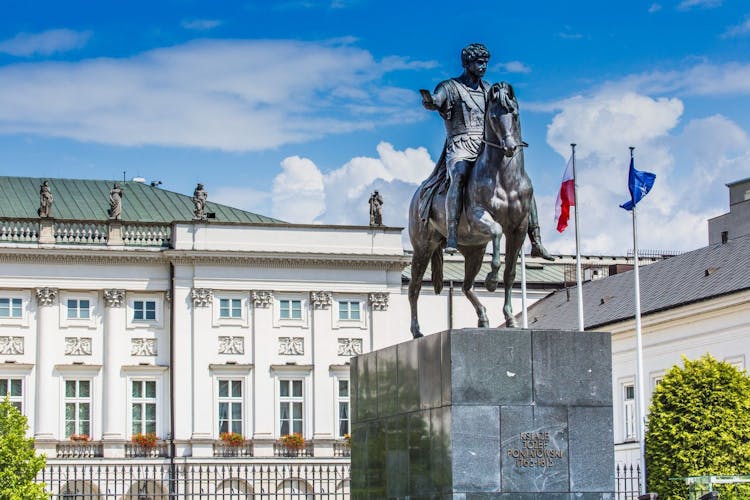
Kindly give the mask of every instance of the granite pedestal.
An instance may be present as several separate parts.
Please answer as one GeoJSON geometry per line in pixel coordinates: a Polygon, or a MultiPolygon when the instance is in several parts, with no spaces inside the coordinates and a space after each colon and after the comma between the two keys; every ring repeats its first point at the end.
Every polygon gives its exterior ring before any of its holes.
{"type": "Polygon", "coordinates": [[[611,366],[611,339],[609,333],[508,329],[462,329],[442,332],[353,358],[352,363],[352,499],[410,498],[481,499],[614,499],[614,461],[611,366]]]}

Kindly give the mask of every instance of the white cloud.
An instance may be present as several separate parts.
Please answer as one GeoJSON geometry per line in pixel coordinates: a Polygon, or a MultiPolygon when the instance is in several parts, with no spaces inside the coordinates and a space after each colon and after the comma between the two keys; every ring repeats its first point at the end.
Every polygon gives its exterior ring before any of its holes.
{"type": "MultiPolygon", "coordinates": [[[[385,224],[391,226],[406,226],[410,198],[419,184],[433,169],[434,163],[425,148],[408,148],[402,151],[396,150],[390,143],[382,142],[377,147],[377,157],[355,157],[340,167],[325,174],[309,159],[296,156],[285,158],[282,163],[282,172],[274,178],[271,199],[271,216],[293,223],[318,223],[352,225],[367,225],[369,221],[368,199],[372,191],[379,190],[384,199],[383,216],[385,224]]],[[[228,202],[231,198],[222,196],[222,202],[228,202]]],[[[247,203],[238,206],[249,208],[247,203]]]]}
{"type": "MultiPolygon", "coordinates": [[[[618,207],[629,197],[627,189],[628,146],[635,145],[635,168],[657,173],[655,188],[639,205],[639,249],[686,250],[707,244],[707,219],[726,211],[726,182],[743,177],[741,173],[750,162],[750,139],[743,129],[726,117],[715,115],[680,123],[684,105],[680,99],[654,98],[631,91],[616,92],[609,86],[589,95],[571,98],[557,103],[559,109],[548,127],[547,141],[564,159],[569,156],[569,142],[577,142],[577,161],[582,249],[583,253],[622,254],[632,248],[631,215],[618,207]]],[[[559,235],[554,231],[552,221],[541,217],[547,246],[553,251],[571,253],[575,250],[572,231],[559,235]]],[[[539,214],[554,214],[554,196],[538,198],[539,214]]]]}
{"type": "Polygon", "coordinates": [[[509,62],[498,63],[498,69],[505,72],[512,73],[520,73],[525,74],[531,72],[531,68],[527,65],[522,62],[518,61],[509,61],[509,62]]]}
{"type": "Polygon", "coordinates": [[[29,57],[37,55],[45,56],[47,55],[79,49],[85,46],[91,36],[91,32],[87,31],[76,31],[68,29],[55,29],[37,33],[20,33],[14,37],[0,42],[0,52],[19,57],[29,57]]]}
{"type": "Polygon", "coordinates": [[[281,164],[282,172],[274,178],[272,189],[272,215],[276,218],[289,222],[302,223],[312,223],[325,207],[323,176],[313,162],[308,159],[293,156],[283,160],[281,164]]]}
{"type": "Polygon", "coordinates": [[[750,32],[750,16],[741,23],[737,25],[729,27],[721,36],[723,38],[731,38],[738,37],[746,35],[750,32]]]}
{"type": "Polygon", "coordinates": [[[316,43],[285,40],[198,40],[183,45],[153,50],[123,59],[102,58],[69,63],[38,63],[0,67],[0,133],[29,133],[128,146],[139,145],[183,146],[238,151],[262,150],[336,134],[371,128],[381,123],[417,121],[425,116],[412,105],[418,98],[414,91],[387,86],[380,77],[395,67],[402,69],[419,68],[423,63],[388,58],[385,62],[377,62],[369,52],[337,42],[316,43]]]}
{"type": "Polygon", "coordinates": [[[676,7],[680,10],[689,10],[695,8],[715,8],[721,6],[724,0],[684,0],[676,7]]]}
{"type": "Polygon", "coordinates": [[[654,13],[659,11],[663,8],[662,7],[659,3],[652,3],[648,10],[648,13],[654,13]]]}
{"type": "Polygon", "coordinates": [[[183,28],[190,30],[199,31],[207,31],[215,28],[224,23],[220,20],[214,19],[191,19],[189,20],[183,20],[181,24],[183,28]]]}

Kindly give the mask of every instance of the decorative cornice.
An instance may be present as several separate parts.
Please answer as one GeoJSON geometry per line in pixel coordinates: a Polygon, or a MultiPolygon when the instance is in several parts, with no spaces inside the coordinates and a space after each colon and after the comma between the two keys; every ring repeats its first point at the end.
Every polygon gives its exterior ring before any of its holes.
{"type": "Polygon", "coordinates": [[[266,308],[270,307],[273,297],[272,292],[268,291],[257,290],[253,290],[251,293],[251,297],[253,304],[254,308],[266,308]]]}
{"type": "Polygon", "coordinates": [[[208,307],[213,301],[213,290],[208,288],[192,288],[191,295],[193,302],[194,307],[208,307]]]}
{"type": "Polygon", "coordinates": [[[310,298],[314,309],[329,309],[332,304],[332,292],[326,291],[311,291],[310,294],[310,298]]]}
{"type": "Polygon", "coordinates": [[[89,264],[104,265],[127,264],[144,264],[159,261],[169,262],[163,255],[163,249],[154,249],[146,250],[140,248],[136,251],[143,252],[136,255],[132,251],[125,255],[119,250],[111,250],[105,247],[101,248],[89,248],[87,253],[79,250],[75,253],[71,253],[68,248],[55,249],[45,248],[44,252],[39,252],[37,246],[22,248],[17,247],[11,248],[5,248],[0,245],[0,263],[62,264],[89,264]]]}
{"type": "Polygon", "coordinates": [[[103,294],[106,307],[115,308],[123,307],[125,303],[125,290],[119,289],[104,289],[103,294]]]}
{"type": "Polygon", "coordinates": [[[42,287],[44,288],[37,288],[36,293],[37,301],[39,306],[50,306],[54,305],[57,299],[58,293],[58,288],[42,287]]]}
{"type": "Polygon", "coordinates": [[[389,301],[389,293],[385,292],[375,292],[369,294],[369,301],[373,310],[380,311],[384,311],[388,309],[389,301]]]}

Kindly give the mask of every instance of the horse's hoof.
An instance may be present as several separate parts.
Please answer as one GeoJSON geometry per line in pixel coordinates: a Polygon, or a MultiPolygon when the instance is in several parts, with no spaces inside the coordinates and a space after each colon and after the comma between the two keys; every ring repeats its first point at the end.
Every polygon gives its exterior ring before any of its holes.
{"type": "Polygon", "coordinates": [[[490,292],[494,292],[497,288],[498,283],[498,279],[497,276],[493,276],[493,272],[490,272],[485,279],[485,288],[490,292]]]}
{"type": "Polygon", "coordinates": [[[420,338],[423,337],[423,333],[422,335],[421,332],[415,332],[417,333],[412,333],[414,339],[420,338]]]}
{"type": "Polygon", "coordinates": [[[478,327],[481,328],[489,328],[489,320],[487,319],[480,319],[478,322],[478,327]]]}
{"type": "Polygon", "coordinates": [[[510,328],[518,328],[518,324],[515,318],[513,317],[511,317],[507,319],[505,323],[505,327],[510,328]]]}

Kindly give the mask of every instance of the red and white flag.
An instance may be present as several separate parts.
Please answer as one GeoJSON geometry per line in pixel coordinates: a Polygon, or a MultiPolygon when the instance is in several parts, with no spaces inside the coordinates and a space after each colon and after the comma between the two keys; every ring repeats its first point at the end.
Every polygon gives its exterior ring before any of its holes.
{"type": "Polygon", "coordinates": [[[567,227],[570,214],[570,207],[576,205],[575,200],[575,195],[574,182],[575,184],[573,165],[573,156],[571,156],[567,164],[562,180],[556,203],[555,214],[555,221],[558,232],[563,232],[567,227]]]}

